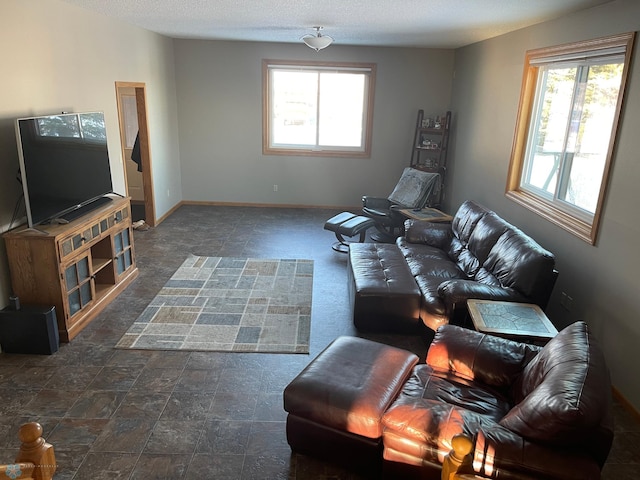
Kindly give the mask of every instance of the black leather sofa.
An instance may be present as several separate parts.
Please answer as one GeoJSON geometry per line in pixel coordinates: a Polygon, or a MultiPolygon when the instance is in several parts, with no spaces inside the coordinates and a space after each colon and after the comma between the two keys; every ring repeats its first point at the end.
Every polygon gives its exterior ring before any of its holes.
{"type": "Polygon", "coordinates": [[[460,206],[451,223],[439,223],[411,220],[405,221],[405,234],[397,239],[395,244],[364,243],[350,245],[348,270],[352,312],[356,328],[365,331],[408,331],[423,324],[434,331],[443,324],[462,322],[467,315],[466,302],[469,298],[531,303],[546,307],[558,274],[553,255],[516,227],[508,223],[494,212],[472,201],[467,201],[460,206]]]}
{"type": "Polygon", "coordinates": [[[563,330],[543,347],[512,341],[452,325],[439,327],[428,350],[425,363],[417,364],[419,358],[411,352],[356,337],[340,337],[311,362],[285,389],[283,399],[287,416],[287,440],[294,451],[345,464],[352,468],[366,471],[365,478],[412,479],[440,479],[443,463],[447,472],[460,474],[457,478],[523,480],[597,480],[611,448],[613,432],[611,384],[604,356],[585,322],[576,322],[563,330]],[[465,439],[466,449],[457,449],[462,459],[453,469],[449,461],[452,449],[459,438],[465,439]]]}

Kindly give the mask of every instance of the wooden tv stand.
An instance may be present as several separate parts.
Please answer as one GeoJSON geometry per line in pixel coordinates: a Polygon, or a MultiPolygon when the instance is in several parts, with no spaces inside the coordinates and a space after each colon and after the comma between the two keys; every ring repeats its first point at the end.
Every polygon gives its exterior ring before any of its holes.
{"type": "Polygon", "coordinates": [[[22,304],[55,305],[60,341],[69,342],[130,283],[138,276],[135,258],[129,198],[114,198],[111,202],[92,211],[81,217],[63,225],[39,225],[35,228],[21,228],[4,234],[14,296],[18,296],[22,304]]]}

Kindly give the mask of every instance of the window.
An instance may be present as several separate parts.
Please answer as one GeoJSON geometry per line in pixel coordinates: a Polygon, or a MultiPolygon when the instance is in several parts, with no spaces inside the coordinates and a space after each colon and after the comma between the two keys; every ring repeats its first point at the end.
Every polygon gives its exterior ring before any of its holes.
{"type": "Polygon", "coordinates": [[[284,62],[265,60],[263,66],[264,97],[263,102],[263,153],[282,155],[355,156],[366,157],[370,156],[375,64],[344,64],[284,62]]]}
{"type": "Polygon", "coordinates": [[[528,51],[526,55],[523,86],[507,183],[507,196],[594,245],[604,199],[613,153],[634,36],[630,33],[573,44],[528,51]]]}

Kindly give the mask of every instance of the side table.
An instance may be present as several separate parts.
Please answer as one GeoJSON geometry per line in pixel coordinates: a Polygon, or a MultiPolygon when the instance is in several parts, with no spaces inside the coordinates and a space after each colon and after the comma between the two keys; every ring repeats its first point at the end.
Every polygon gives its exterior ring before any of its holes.
{"type": "Polygon", "coordinates": [[[399,209],[399,212],[408,219],[422,220],[434,222],[449,222],[453,220],[453,217],[435,208],[426,207],[421,209],[399,209]]]}
{"type": "Polygon", "coordinates": [[[534,304],[485,300],[469,299],[466,304],[476,331],[543,346],[559,332],[546,316],[540,307],[534,304]]]}
{"type": "MultiPolygon", "coordinates": [[[[420,209],[399,209],[398,212],[406,219],[411,219],[430,222],[445,223],[453,221],[453,217],[435,208],[427,207],[420,209]]],[[[400,231],[400,235],[404,235],[405,232],[404,227],[404,221],[400,231]]]]}

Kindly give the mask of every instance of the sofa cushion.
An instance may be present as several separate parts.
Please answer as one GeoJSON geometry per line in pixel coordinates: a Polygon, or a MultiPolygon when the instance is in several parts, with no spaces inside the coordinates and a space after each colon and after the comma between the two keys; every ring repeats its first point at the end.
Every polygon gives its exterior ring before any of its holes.
{"type": "Polygon", "coordinates": [[[419,325],[419,317],[422,301],[421,293],[403,255],[397,246],[392,244],[360,243],[351,243],[348,254],[348,286],[350,294],[350,305],[354,323],[359,330],[372,331],[415,332],[419,325]]]}
{"type": "Polygon", "coordinates": [[[547,284],[553,281],[553,276],[555,260],[553,255],[515,227],[511,227],[503,233],[492,248],[483,267],[494,276],[495,276],[502,286],[513,288],[531,299],[536,303],[540,302],[540,292],[547,291],[547,284]]]}
{"type": "Polygon", "coordinates": [[[479,220],[469,239],[468,246],[468,251],[476,260],[476,270],[466,272],[473,277],[479,268],[487,259],[493,247],[497,241],[510,227],[507,222],[493,212],[489,212],[479,220]]]}
{"type": "Polygon", "coordinates": [[[462,247],[466,246],[473,231],[476,225],[489,211],[483,207],[471,201],[465,201],[458,209],[452,221],[451,226],[453,234],[459,241],[462,247]]]}
{"type": "Polygon", "coordinates": [[[444,261],[452,263],[447,254],[440,248],[426,244],[416,243],[412,243],[404,237],[399,237],[396,242],[396,245],[412,271],[414,275],[421,273],[421,268],[429,268],[428,264],[433,261],[439,262],[444,261]]]}
{"type": "Polygon", "coordinates": [[[465,275],[443,250],[431,246],[419,244],[410,244],[401,236],[397,241],[396,245],[402,253],[412,275],[421,292],[423,309],[429,314],[444,318],[447,314],[446,305],[438,290],[443,281],[453,279],[466,278],[465,275]]]}
{"type": "MultiPolygon", "coordinates": [[[[474,279],[482,267],[495,243],[505,231],[509,229],[510,225],[493,212],[489,211],[479,219],[469,236],[467,244],[463,246],[461,240],[459,244],[463,248],[451,248],[448,253],[456,262],[459,268],[470,278],[474,279]]],[[[483,282],[492,284],[492,282],[483,282]]]]}
{"type": "Polygon", "coordinates": [[[453,235],[450,223],[444,223],[430,222],[411,219],[407,219],[404,223],[405,231],[405,235],[396,240],[416,244],[422,244],[434,247],[445,251],[449,248],[453,235]]]}
{"type": "Polygon", "coordinates": [[[452,325],[446,325],[439,328],[436,333],[427,353],[426,363],[437,371],[456,376],[456,378],[483,384],[500,390],[506,394],[520,376],[525,366],[535,354],[539,351],[538,347],[475,331],[452,325]]]}
{"type": "MultiPolygon", "coordinates": [[[[474,259],[468,259],[468,244],[472,234],[478,223],[489,211],[480,205],[470,201],[466,201],[460,206],[453,219],[451,224],[452,236],[449,247],[446,250],[449,257],[456,263],[462,256],[461,265],[465,265],[474,259]]],[[[467,271],[465,267],[461,267],[463,271],[467,271]]]]}
{"type": "Polygon", "coordinates": [[[515,407],[501,420],[500,424],[526,438],[537,441],[559,445],[575,445],[576,441],[580,441],[581,433],[589,442],[593,442],[593,433],[602,423],[607,424],[611,406],[611,398],[609,374],[601,350],[596,346],[585,322],[576,322],[563,330],[547,344],[533,360],[527,364],[522,375],[514,385],[513,394],[515,407]]]}
{"type": "Polygon", "coordinates": [[[383,416],[383,440],[385,448],[400,451],[422,461],[442,462],[444,457],[451,449],[451,439],[455,434],[463,433],[472,436],[481,428],[492,428],[510,408],[508,401],[491,390],[484,389],[480,385],[465,381],[434,370],[428,365],[417,365],[398,397],[383,416]]]}
{"type": "Polygon", "coordinates": [[[405,399],[398,399],[394,406],[407,402],[409,398],[418,398],[453,405],[465,411],[474,413],[488,419],[493,423],[497,423],[511,408],[510,400],[489,385],[465,379],[454,374],[450,374],[444,371],[435,369],[428,365],[422,364],[414,367],[413,373],[404,386],[400,395],[405,399]]]}
{"type": "Polygon", "coordinates": [[[458,267],[442,250],[424,245],[413,245],[409,248],[403,249],[402,242],[399,242],[399,247],[404,257],[404,259],[414,277],[423,276],[429,276],[438,278],[442,281],[453,278],[467,278],[464,274],[458,267]]]}

